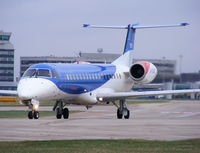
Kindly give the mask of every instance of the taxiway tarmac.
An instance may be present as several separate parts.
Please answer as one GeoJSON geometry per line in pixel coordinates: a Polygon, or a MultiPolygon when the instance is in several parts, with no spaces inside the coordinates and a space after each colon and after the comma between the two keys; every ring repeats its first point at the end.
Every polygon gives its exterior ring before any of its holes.
{"type": "MultiPolygon", "coordinates": [[[[109,105],[99,105],[87,110],[81,106],[69,106],[69,109],[78,110],[83,110],[86,112],[71,114],[69,119],[65,120],[64,119],[58,120],[54,116],[50,117],[41,117],[37,120],[30,120],[26,118],[0,119],[0,141],[27,140],[47,140],[70,139],[138,139],[161,140],[174,140],[194,138],[200,138],[200,101],[174,101],[165,103],[135,104],[128,105],[131,111],[131,115],[130,119],[116,119],[116,107],[109,105]]],[[[24,109],[24,107],[1,107],[0,110],[19,109],[24,109]]],[[[50,109],[52,108],[47,107],[46,107],[40,109],[50,109]]]]}

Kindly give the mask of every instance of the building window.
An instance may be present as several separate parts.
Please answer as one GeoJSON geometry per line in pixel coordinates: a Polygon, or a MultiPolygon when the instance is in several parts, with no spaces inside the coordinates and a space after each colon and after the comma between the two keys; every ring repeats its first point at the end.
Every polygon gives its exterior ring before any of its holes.
{"type": "Polygon", "coordinates": [[[10,37],[9,35],[0,35],[0,40],[7,40],[8,41],[10,37]]]}

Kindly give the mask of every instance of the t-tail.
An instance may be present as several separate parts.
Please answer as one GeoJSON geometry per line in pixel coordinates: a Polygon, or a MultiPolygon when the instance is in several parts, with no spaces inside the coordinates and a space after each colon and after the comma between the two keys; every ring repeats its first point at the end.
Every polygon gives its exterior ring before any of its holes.
{"type": "Polygon", "coordinates": [[[125,44],[123,54],[118,58],[112,62],[112,64],[119,65],[130,66],[132,65],[133,55],[134,45],[134,41],[136,30],[137,29],[155,28],[173,27],[177,27],[190,25],[187,23],[179,23],[181,24],[176,24],[158,25],[144,25],[134,24],[130,24],[126,26],[111,26],[97,25],[83,24],[83,27],[96,28],[102,28],[119,29],[127,29],[127,32],[125,44]]]}

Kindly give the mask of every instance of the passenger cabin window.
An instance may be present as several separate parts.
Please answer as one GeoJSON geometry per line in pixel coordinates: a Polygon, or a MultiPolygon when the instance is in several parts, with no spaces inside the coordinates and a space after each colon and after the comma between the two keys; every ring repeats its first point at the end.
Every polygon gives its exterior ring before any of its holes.
{"type": "Polygon", "coordinates": [[[106,80],[113,79],[120,79],[121,77],[121,75],[117,73],[115,74],[99,73],[93,73],[89,74],[85,73],[81,73],[79,74],[66,74],[66,79],[69,80],[95,80],[102,79],[106,80]]]}

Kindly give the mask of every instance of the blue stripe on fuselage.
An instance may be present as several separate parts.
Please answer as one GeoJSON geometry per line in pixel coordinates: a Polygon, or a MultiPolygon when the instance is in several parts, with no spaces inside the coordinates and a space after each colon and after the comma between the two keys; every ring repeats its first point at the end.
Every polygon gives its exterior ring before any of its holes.
{"type": "Polygon", "coordinates": [[[32,66],[29,68],[44,69],[48,69],[53,70],[57,72],[58,76],[57,78],[44,78],[50,80],[61,90],[66,93],[73,94],[79,94],[89,92],[94,90],[101,86],[111,79],[114,74],[115,74],[116,70],[116,69],[115,65],[109,64],[37,64],[32,66]]]}

